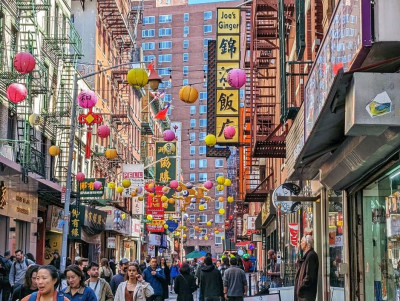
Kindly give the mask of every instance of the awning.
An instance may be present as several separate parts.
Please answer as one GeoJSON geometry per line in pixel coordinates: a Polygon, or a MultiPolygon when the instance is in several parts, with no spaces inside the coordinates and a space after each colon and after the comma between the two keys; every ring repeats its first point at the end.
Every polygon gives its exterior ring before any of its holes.
{"type": "Polygon", "coordinates": [[[251,241],[242,241],[244,242],[240,242],[236,243],[236,247],[244,247],[252,243],[251,241]]]}

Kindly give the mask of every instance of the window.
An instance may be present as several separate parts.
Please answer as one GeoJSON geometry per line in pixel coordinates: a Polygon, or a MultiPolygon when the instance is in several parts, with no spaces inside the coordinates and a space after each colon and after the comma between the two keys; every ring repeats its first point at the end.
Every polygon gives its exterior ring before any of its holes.
{"type": "Polygon", "coordinates": [[[193,214],[189,216],[189,219],[192,223],[195,222],[195,215],[193,214]]]}
{"type": "Polygon", "coordinates": [[[155,48],[155,43],[153,42],[148,42],[146,43],[142,43],[142,48],[144,51],[149,50],[154,50],[155,48]]]}
{"type": "Polygon", "coordinates": [[[190,106],[190,114],[193,115],[196,113],[196,106],[194,105],[192,106],[190,106]]]}
{"type": "Polygon", "coordinates": [[[224,176],[224,173],[215,173],[215,181],[217,181],[217,178],[220,176],[224,176]]]}
{"type": "Polygon", "coordinates": [[[160,28],[159,31],[159,37],[171,36],[172,34],[172,29],[170,28],[160,28]]]}
{"type": "Polygon", "coordinates": [[[153,29],[145,29],[147,30],[142,30],[142,38],[153,37],[155,36],[155,30],[153,29]]]}
{"type": "MultiPolygon", "coordinates": [[[[224,223],[224,215],[219,214],[215,214],[215,223],[224,223]]],[[[224,206],[220,207],[220,208],[224,208],[222,207],[224,206]]]]}
{"type": "Polygon", "coordinates": [[[190,180],[189,178],[190,182],[195,182],[196,180],[196,174],[194,173],[190,173],[190,180]]]}
{"type": "Polygon", "coordinates": [[[189,67],[187,66],[183,66],[183,75],[186,76],[187,76],[189,71],[189,67]]]}
{"type": "Polygon", "coordinates": [[[172,15],[160,15],[159,18],[159,23],[168,23],[172,22],[172,15]]]}
{"type": "Polygon", "coordinates": [[[206,154],[206,146],[199,146],[199,154],[201,155],[206,154]]]}
{"type": "Polygon", "coordinates": [[[218,191],[216,188],[215,190],[215,194],[214,192],[215,196],[217,196],[224,195],[224,191],[218,191]]]}
{"type": "MultiPolygon", "coordinates": [[[[199,215],[200,221],[199,223],[206,223],[207,221],[207,215],[205,214],[201,214],[199,215]]],[[[204,230],[206,230],[205,228],[204,230]]]]}
{"type": "Polygon", "coordinates": [[[182,82],[183,87],[184,86],[187,86],[189,84],[189,80],[188,79],[184,79],[182,82]]]}
{"type": "Polygon", "coordinates": [[[225,167],[224,166],[224,160],[222,159],[215,159],[215,168],[225,167]]]}
{"type": "Polygon", "coordinates": [[[240,98],[238,99],[243,99],[245,95],[245,91],[244,90],[240,90],[240,98]]]}
{"type": "Polygon", "coordinates": [[[172,41],[162,41],[164,42],[159,42],[158,44],[158,48],[161,50],[167,49],[171,49],[172,47],[172,41]]]}
{"type": "Polygon", "coordinates": [[[158,71],[158,75],[162,76],[165,75],[170,75],[171,73],[171,69],[169,68],[159,68],[158,71]]]}
{"type": "Polygon", "coordinates": [[[200,119],[199,122],[199,126],[202,127],[206,127],[207,125],[207,119],[200,119]]]}
{"type": "Polygon", "coordinates": [[[189,48],[189,40],[183,40],[183,49],[185,49],[189,48]]]}
{"type": "Polygon", "coordinates": [[[199,108],[199,113],[202,114],[206,114],[207,112],[207,105],[200,105],[199,108]]]}
{"type": "Polygon", "coordinates": [[[213,39],[209,38],[205,38],[203,41],[203,46],[204,48],[208,48],[208,41],[211,41],[213,39]]]}
{"type": "Polygon", "coordinates": [[[199,234],[203,236],[207,234],[207,229],[202,229],[201,233],[199,234]]]}
{"type": "Polygon", "coordinates": [[[189,237],[190,239],[194,239],[195,233],[195,229],[194,228],[190,228],[189,231],[189,237]]]}
{"type": "Polygon", "coordinates": [[[207,81],[204,81],[203,84],[203,88],[207,88],[207,81]]]}
{"type": "Polygon", "coordinates": [[[199,140],[200,142],[204,141],[205,138],[207,134],[206,132],[200,132],[199,135],[199,140]]]}
{"type": "Polygon", "coordinates": [[[189,13],[184,13],[184,22],[188,22],[189,20],[189,13]]]}
{"type": "Polygon", "coordinates": [[[195,209],[195,203],[190,203],[189,208],[190,211],[194,211],[195,209]]]}
{"type": "Polygon", "coordinates": [[[212,25],[204,25],[203,28],[203,33],[205,34],[212,33],[212,25]]]}
{"type": "Polygon", "coordinates": [[[147,17],[143,17],[142,23],[143,25],[150,24],[155,24],[155,16],[145,16],[147,17]]]}
{"type": "Polygon", "coordinates": [[[164,55],[159,55],[158,57],[158,61],[159,63],[166,62],[172,62],[172,54],[162,54],[164,55]]]}
{"type": "Polygon", "coordinates": [[[203,71],[206,72],[208,72],[208,66],[206,63],[203,67],[203,71]]]}
{"type": "Polygon", "coordinates": [[[212,11],[205,11],[203,14],[203,20],[208,20],[212,19],[212,11]]]}
{"type": "Polygon", "coordinates": [[[149,55],[147,56],[143,56],[144,63],[145,62],[150,62],[154,60],[155,60],[155,56],[153,55],[149,55]]]}
{"type": "Polygon", "coordinates": [[[196,160],[190,160],[190,169],[195,169],[196,165],[196,160]]]}
{"type": "Polygon", "coordinates": [[[195,128],[196,126],[196,119],[190,119],[190,128],[195,128]]]}
{"type": "Polygon", "coordinates": [[[222,244],[222,237],[220,236],[215,236],[215,245],[219,245],[222,244]]]}
{"type": "Polygon", "coordinates": [[[199,182],[203,182],[207,181],[207,173],[199,173],[199,182]]]}
{"type": "Polygon", "coordinates": [[[164,99],[164,101],[169,102],[172,100],[172,95],[170,94],[165,94],[164,99]]]}
{"type": "MultiPolygon", "coordinates": [[[[215,203],[215,208],[216,210],[222,208],[223,208],[223,202],[219,202],[217,199],[215,203]]],[[[218,215],[220,214],[216,214],[216,216],[218,215]]],[[[216,223],[216,220],[215,221],[216,223]]]]}
{"type": "Polygon", "coordinates": [[[207,168],[207,159],[202,159],[200,160],[199,161],[199,168],[207,168]]]}
{"type": "Polygon", "coordinates": [[[203,52],[203,60],[207,60],[208,58],[208,51],[204,51],[206,52],[203,52]]]}
{"type": "Polygon", "coordinates": [[[186,36],[187,38],[187,36],[189,33],[189,26],[184,26],[183,33],[185,38],[186,36]]]}
{"type": "Polygon", "coordinates": [[[167,113],[167,114],[169,117],[172,113],[172,109],[173,108],[169,107],[167,113]]]}
{"type": "Polygon", "coordinates": [[[183,60],[184,62],[188,62],[189,58],[189,54],[187,53],[183,53],[183,60]]]}
{"type": "Polygon", "coordinates": [[[207,100],[207,92],[200,92],[199,97],[200,100],[207,100]]]}
{"type": "Polygon", "coordinates": [[[190,155],[195,155],[196,151],[195,152],[196,148],[195,146],[190,146],[190,155]]]}
{"type": "Polygon", "coordinates": [[[196,133],[192,132],[191,132],[189,136],[190,136],[190,142],[194,142],[196,138],[194,137],[196,137],[196,133]]]}

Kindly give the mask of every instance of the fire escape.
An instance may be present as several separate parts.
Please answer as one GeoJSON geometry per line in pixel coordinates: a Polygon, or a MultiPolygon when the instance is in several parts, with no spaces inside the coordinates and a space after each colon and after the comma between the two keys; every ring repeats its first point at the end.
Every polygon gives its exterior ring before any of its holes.
{"type": "MultiPolygon", "coordinates": [[[[280,10],[276,0],[258,0],[249,4],[246,16],[246,49],[249,54],[246,58],[245,65],[249,79],[245,90],[246,100],[245,122],[246,126],[244,139],[250,142],[245,147],[245,177],[246,183],[245,202],[264,202],[268,195],[273,173],[272,166],[268,166],[269,158],[286,158],[286,132],[280,119],[279,85],[280,81],[280,73],[278,68],[279,50],[279,14],[280,10]]],[[[294,0],[285,0],[283,9],[285,24],[285,34],[293,18],[294,8],[294,0]]]]}

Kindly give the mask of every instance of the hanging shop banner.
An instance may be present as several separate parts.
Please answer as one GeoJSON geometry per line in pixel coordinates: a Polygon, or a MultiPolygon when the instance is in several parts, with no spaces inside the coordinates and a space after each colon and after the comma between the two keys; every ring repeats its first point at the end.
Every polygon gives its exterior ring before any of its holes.
{"type": "Polygon", "coordinates": [[[297,246],[298,242],[298,237],[299,227],[298,223],[289,223],[289,224],[290,242],[292,246],[297,246]]]}
{"type": "Polygon", "coordinates": [[[132,219],[131,222],[131,227],[132,229],[130,235],[133,237],[139,238],[141,235],[141,221],[137,219],[132,219]]]}
{"type": "Polygon", "coordinates": [[[256,229],[255,224],[256,218],[258,217],[254,216],[248,216],[247,219],[247,230],[254,230],[256,229]]]}
{"type": "Polygon", "coordinates": [[[106,219],[105,230],[111,230],[119,233],[123,235],[129,235],[131,231],[131,218],[129,214],[116,208],[112,206],[106,206],[102,207],[97,207],[98,210],[100,210],[106,214],[106,219]]]}
{"type": "Polygon", "coordinates": [[[105,179],[106,178],[96,178],[98,179],[92,178],[87,178],[80,182],[80,196],[85,198],[90,197],[102,197],[104,193],[105,179]],[[102,185],[100,189],[95,189],[94,184],[95,181],[98,181],[102,183],[102,185]]]}
{"type": "Polygon", "coordinates": [[[144,204],[143,200],[141,201],[139,201],[138,197],[132,197],[132,206],[131,213],[135,215],[143,215],[144,213],[144,204]]]}
{"type": "Polygon", "coordinates": [[[105,230],[107,215],[107,213],[98,209],[82,205],[80,206],[70,206],[70,217],[69,238],[74,239],[82,239],[82,230],[84,230],[88,236],[92,236],[100,234],[101,232],[105,230]]]}
{"type": "Polygon", "coordinates": [[[162,196],[158,195],[150,196],[149,194],[147,202],[146,214],[152,216],[152,220],[147,223],[146,227],[149,232],[157,232],[161,233],[164,232],[164,209],[162,205],[161,197],[162,196]]]}
{"type": "Polygon", "coordinates": [[[216,82],[216,98],[214,104],[215,110],[211,110],[215,113],[215,135],[217,140],[217,144],[224,145],[237,145],[239,142],[239,127],[240,123],[239,119],[240,103],[240,90],[230,86],[227,80],[227,75],[230,70],[240,68],[240,8],[218,8],[217,17],[217,48],[216,63],[217,67],[216,82]],[[227,126],[232,126],[236,131],[235,136],[225,135],[224,131],[227,126]]]}
{"type": "Polygon", "coordinates": [[[116,237],[108,237],[107,240],[107,248],[114,249],[116,248],[116,237]]]}
{"type": "Polygon", "coordinates": [[[71,206],[70,207],[70,217],[69,234],[69,238],[72,239],[81,239],[81,232],[83,221],[83,216],[81,215],[79,206],[75,206],[73,205],[71,206]]]}
{"type": "Polygon", "coordinates": [[[155,171],[156,177],[156,183],[164,185],[164,184],[168,184],[171,180],[175,180],[177,177],[177,167],[176,169],[177,161],[177,157],[176,159],[177,153],[176,142],[156,142],[156,173],[155,171]]]}
{"type": "Polygon", "coordinates": [[[128,188],[124,189],[123,193],[122,194],[123,197],[131,197],[131,193],[138,187],[144,185],[144,165],[142,164],[124,164],[122,167],[122,175],[123,179],[129,179],[131,182],[131,186],[128,188]]]}

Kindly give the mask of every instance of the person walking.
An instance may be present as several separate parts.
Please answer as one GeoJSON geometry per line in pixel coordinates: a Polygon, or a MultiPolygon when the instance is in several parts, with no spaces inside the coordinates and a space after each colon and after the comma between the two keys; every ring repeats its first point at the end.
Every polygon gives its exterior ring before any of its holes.
{"type": "Polygon", "coordinates": [[[101,266],[99,270],[100,276],[102,278],[108,282],[106,283],[110,283],[113,276],[114,275],[112,270],[106,257],[101,260],[101,266]]]}
{"type": "Polygon", "coordinates": [[[238,262],[236,256],[230,258],[230,267],[225,271],[224,276],[223,282],[224,288],[224,296],[226,300],[233,301],[240,301],[244,300],[244,296],[246,296],[247,288],[247,282],[245,272],[240,268],[237,265],[238,262]]]}
{"type": "Polygon", "coordinates": [[[0,254],[0,291],[1,297],[2,295],[1,301],[8,301],[9,297],[11,293],[11,286],[9,280],[10,271],[12,263],[10,259],[11,256],[10,251],[6,251],[2,257],[0,254]]]}
{"type": "Polygon", "coordinates": [[[188,263],[182,263],[179,276],[176,277],[174,285],[174,290],[177,295],[177,301],[193,301],[193,294],[196,290],[197,289],[196,280],[194,276],[190,274],[190,267],[188,263]]]}
{"type": "Polygon", "coordinates": [[[226,271],[229,267],[229,258],[227,257],[223,257],[222,259],[222,263],[220,267],[218,268],[220,272],[222,277],[224,277],[225,270],[226,271]]]}
{"type": "Polygon", "coordinates": [[[116,267],[115,256],[112,256],[110,260],[109,261],[109,266],[111,269],[113,273],[113,275],[116,275],[116,267]]]}
{"type": "Polygon", "coordinates": [[[147,255],[145,259],[140,265],[141,272],[142,271],[143,271],[150,265],[150,261],[151,259],[150,255],[147,255]]]}
{"type": "Polygon", "coordinates": [[[204,265],[201,269],[199,282],[200,284],[200,290],[203,297],[205,301],[220,301],[220,298],[223,298],[224,294],[223,293],[223,283],[221,274],[215,266],[213,265],[212,258],[206,257],[204,260],[204,265]]]}
{"type": "Polygon", "coordinates": [[[170,290],[170,292],[171,294],[174,286],[174,282],[176,278],[179,274],[179,269],[178,262],[175,260],[174,260],[171,266],[170,273],[171,285],[170,290]]]}
{"type": "Polygon", "coordinates": [[[83,273],[85,278],[84,280],[90,279],[89,278],[89,276],[87,272],[88,271],[89,259],[87,258],[79,258],[79,261],[78,259],[77,263],[79,267],[83,273]]]}
{"type": "Polygon", "coordinates": [[[130,263],[128,267],[127,274],[127,281],[120,283],[117,290],[114,301],[145,301],[153,295],[154,291],[150,284],[143,279],[139,265],[135,263],[130,263]]]}
{"type": "Polygon", "coordinates": [[[85,286],[85,277],[80,267],[76,265],[71,265],[65,269],[65,273],[67,280],[68,285],[62,292],[69,300],[74,301],[98,301],[95,292],[89,287],[85,286]]]}
{"type": "Polygon", "coordinates": [[[53,258],[51,262],[50,261],[50,265],[54,266],[58,271],[60,268],[60,257],[58,251],[54,251],[53,254],[53,258]]]}
{"type": "Polygon", "coordinates": [[[253,266],[253,265],[250,259],[250,255],[247,253],[246,252],[243,256],[243,257],[242,261],[245,273],[247,273],[251,272],[251,270],[253,266]]]}
{"type": "Polygon", "coordinates": [[[107,281],[102,278],[100,278],[99,265],[94,262],[89,263],[88,272],[90,278],[85,282],[86,286],[90,287],[95,293],[97,300],[98,301],[113,301],[114,299],[113,292],[112,294],[111,288],[107,281]]]}
{"type": "Polygon", "coordinates": [[[49,265],[39,267],[37,274],[36,281],[38,287],[38,291],[31,294],[23,298],[21,301],[46,301],[50,300],[59,301],[70,301],[63,293],[58,293],[56,289],[58,282],[58,272],[56,267],[49,265]]]}
{"type": "Polygon", "coordinates": [[[110,281],[110,286],[112,290],[112,294],[113,292],[114,296],[120,283],[124,282],[125,280],[125,276],[128,269],[129,264],[129,260],[125,258],[124,258],[120,260],[119,265],[120,269],[118,274],[115,274],[112,278],[111,283],[110,281]]]}
{"type": "Polygon", "coordinates": [[[166,280],[163,269],[162,268],[157,266],[157,258],[153,257],[150,262],[150,266],[145,269],[143,273],[143,279],[148,282],[149,282],[152,287],[154,291],[154,295],[148,298],[147,297],[147,301],[162,301],[164,296],[163,289],[163,284],[166,280]]]}
{"type": "Polygon", "coordinates": [[[170,282],[170,270],[166,261],[164,257],[161,257],[160,262],[160,266],[162,269],[164,273],[166,280],[162,282],[163,292],[163,296],[164,300],[169,298],[169,293],[168,286],[170,282]]]}
{"type": "Polygon", "coordinates": [[[277,256],[275,250],[272,249],[268,251],[268,256],[270,260],[270,267],[267,273],[267,275],[271,277],[270,288],[277,288],[282,286],[282,280],[280,277],[280,265],[277,261],[277,256]]]}
{"type": "Polygon", "coordinates": [[[30,265],[34,264],[34,262],[26,258],[25,258],[24,254],[22,250],[19,249],[15,251],[16,261],[13,262],[10,269],[9,282],[13,290],[15,290],[18,286],[22,286],[24,284],[25,274],[28,267],[30,265]]]}
{"type": "Polygon", "coordinates": [[[38,291],[37,282],[37,274],[39,267],[38,265],[30,265],[26,271],[24,279],[24,285],[17,287],[13,292],[11,301],[21,300],[25,297],[33,293],[34,292],[38,291]]]}
{"type": "Polygon", "coordinates": [[[305,253],[303,257],[298,261],[299,267],[296,274],[295,281],[295,294],[294,301],[315,301],[317,292],[318,279],[319,261],[317,253],[313,250],[314,242],[312,235],[305,235],[301,240],[300,247],[305,253]]]}

